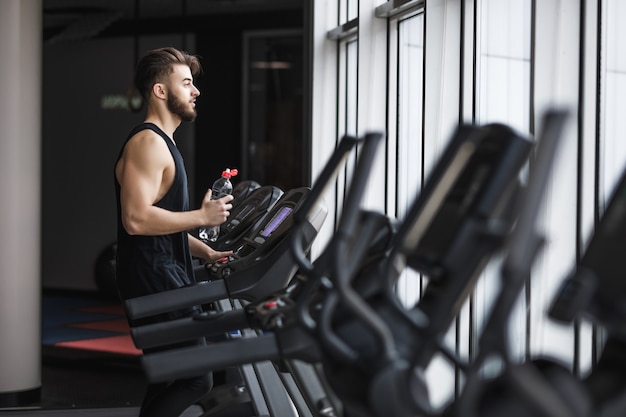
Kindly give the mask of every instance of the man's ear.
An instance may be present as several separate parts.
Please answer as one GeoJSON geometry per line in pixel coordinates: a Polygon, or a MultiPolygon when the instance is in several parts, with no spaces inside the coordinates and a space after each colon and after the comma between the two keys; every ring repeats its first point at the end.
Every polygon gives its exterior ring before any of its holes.
{"type": "Polygon", "coordinates": [[[152,92],[155,96],[156,97],[162,99],[166,99],[167,97],[167,90],[165,85],[161,83],[155,83],[152,88],[152,92]]]}

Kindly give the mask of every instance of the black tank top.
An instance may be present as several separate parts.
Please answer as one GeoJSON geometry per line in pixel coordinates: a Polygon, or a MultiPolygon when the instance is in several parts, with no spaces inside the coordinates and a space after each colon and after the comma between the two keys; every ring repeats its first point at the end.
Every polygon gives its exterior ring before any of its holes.
{"type": "MultiPolygon", "coordinates": [[[[123,300],[149,294],[170,290],[190,285],[195,282],[187,232],[182,232],[165,235],[155,236],[129,235],[123,226],[121,219],[120,186],[114,174],[117,203],[117,234],[116,279],[118,290],[123,300]]],[[[171,153],[175,163],[175,175],[172,185],[163,198],[154,205],[175,212],[189,211],[188,183],[183,158],[180,152],[169,137],[159,128],[155,125],[150,123],[143,123],[132,130],[120,152],[118,162],[128,141],[137,133],[146,129],[150,129],[160,135],[166,143],[171,153]]],[[[168,314],[167,318],[171,319],[191,312],[191,310],[168,314]]]]}

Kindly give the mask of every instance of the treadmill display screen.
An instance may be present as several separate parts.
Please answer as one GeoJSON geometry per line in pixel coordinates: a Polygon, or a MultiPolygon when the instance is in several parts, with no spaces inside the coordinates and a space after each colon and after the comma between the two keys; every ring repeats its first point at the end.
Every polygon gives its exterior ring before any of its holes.
{"type": "Polygon", "coordinates": [[[283,207],[277,212],[266,227],[262,230],[260,234],[265,238],[269,237],[271,233],[273,233],[276,229],[285,219],[291,212],[293,208],[287,207],[283,207]]]}

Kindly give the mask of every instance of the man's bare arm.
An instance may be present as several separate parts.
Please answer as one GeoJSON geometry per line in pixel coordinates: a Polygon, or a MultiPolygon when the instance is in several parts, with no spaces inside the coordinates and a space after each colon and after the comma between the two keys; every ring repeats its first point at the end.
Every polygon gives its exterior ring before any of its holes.
{"type": "Polygon", "coordinates": [[[116,175],[121,187],[120,199],[122,211],[122,222],[128,234],[149,235],[161,235],[180,232],[204,225],[210,226],[221,224],[227,219],[231,205],[232,196],[227,196],[217,200],[211,200],[211,190],[207,192],[199,209],[183,212],[173,212],[153,205],[163,197],[171,185],[173,177],[174,163],[167,146],[159,136],[149,131],[144,131],[148,134],[139,134],[128,142],[125,148],[124,153],[116,169],[116,175]]]}

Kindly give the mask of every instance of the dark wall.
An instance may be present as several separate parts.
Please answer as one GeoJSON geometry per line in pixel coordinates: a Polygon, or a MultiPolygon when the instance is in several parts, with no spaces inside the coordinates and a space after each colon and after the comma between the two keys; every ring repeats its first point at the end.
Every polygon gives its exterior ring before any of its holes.
{"type": "Polygon", "coordinates": [[[90,289],[95,287],[92,272],[93,261],[103,246],[115,240],[115,212],[112,176],[112,164],[126,132],[139,116],[123,110],[102,111],[102,97],[123,93],[130,82],[128,76],[132,68],[132,42],[128,39],[111,40],[45,45],[43,55],[43,95],[42,220],[42,246],[43,287],[90,289]]]}
{"type": "Polygon", "coordinates": [[[241,41],[238,33],[217,33],[212,35],[203,34],[198,37],[198,54],[203,57],[203,74],[198,79],[198,84],[201,94],[197,101],[198,117],[196,121],[196,168],[195,172],[196,182],[196,206],[199,204],[206,191],[219,176],[225,168],[241,168],[241,162],[241,48],[241,41]]]}

